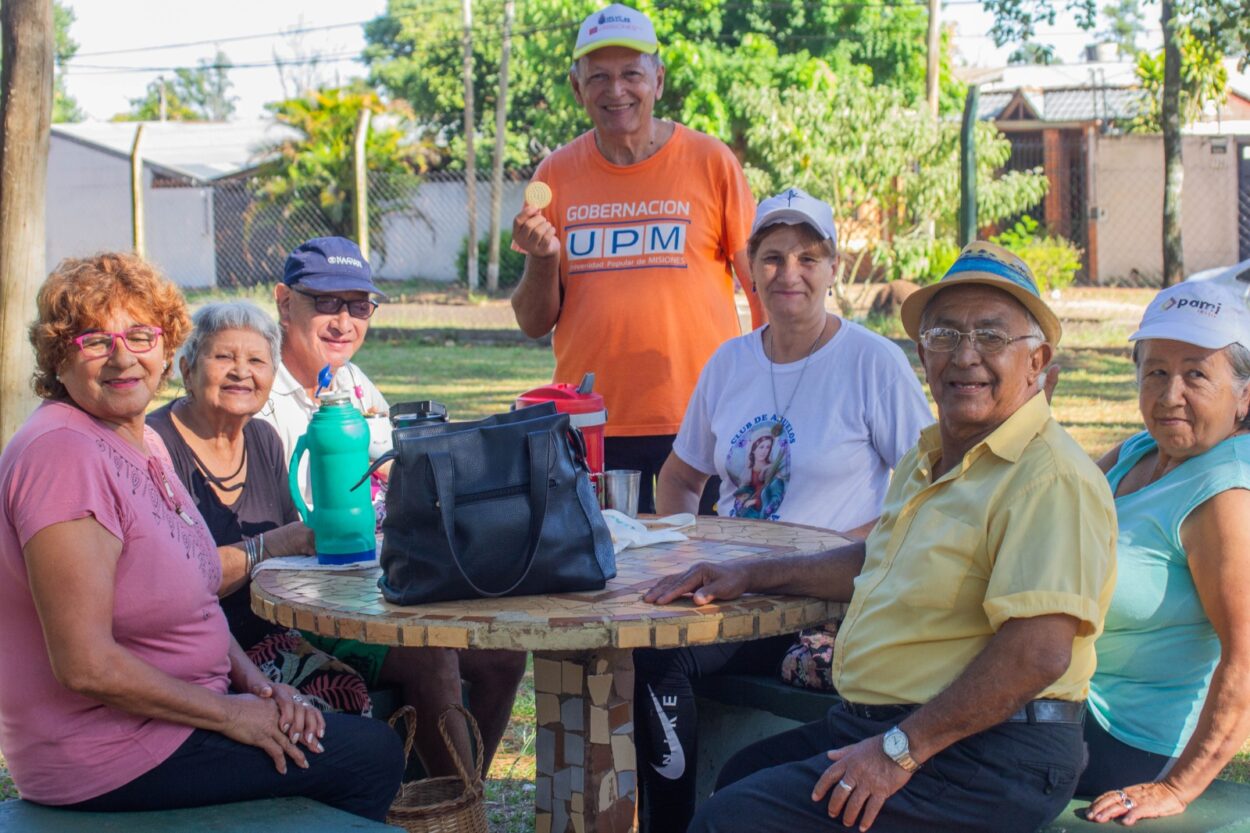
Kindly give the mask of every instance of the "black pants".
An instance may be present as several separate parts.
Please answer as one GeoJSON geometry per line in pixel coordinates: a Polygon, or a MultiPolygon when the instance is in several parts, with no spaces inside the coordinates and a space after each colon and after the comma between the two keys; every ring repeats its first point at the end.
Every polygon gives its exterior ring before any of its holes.
{"type": "Polygon", "coordinates": [[[1084,736],[1088,751],[1089,762],[1079,781],[1076,793],[1081,796],[1095,797],[1105,792],[1141,783],[1157,781],[1169,772],[1176,760],[1171,757],[1138,749],[1118,740],[1101,727],[1093,717],[1087,714],[1085,721],[1084,736]]]}
{"type": "MultiPolygon", "coordinates": [[[[951,833],[1031,833],[1058,816],[1072,797],[1082,760],[1082,731],[1080,725],[1051,723],[1004,723],[952,745],[925,763],[899,792],[888,798],[872,828],[873,833],[913,833],[917,831],[947,831],[951,833]]],[[[886,732],[898,720],[876,721],[856,716],[839,707],[832,708],[826,718],[749,746],[725,764],[714,797],[700,806],[689,831],[743,831],[743,820],[748,820],[751,831],[785,833],[800,831],[844,831],[849,829],[827,815],[827,798],[816,803],[811,800],[812,787],[830,764],[825,752],[886,732]]]]}
{"type": "Polygon", "coordinates": [[[128,811],[176,809],[266,798],[298,796],[310,798],[355,815],[382,821],[398,790],[404,768],[402,744],[397,735],[384,721],[326,712],[326,730],[321,753],[306,752],[310,767],[304,770],[288,759],[286,775],[280,774],[266,751],[231,740],[220,733],[196,729],[172,756],[157,767],[117,789],[68,808],[93,811],[128,811]]]}
{"type": "MultiPolygon", "coordinates": [[[[654,493],[655,482],[664,463],[672,449],[675,435],[654,435],[631,437],[605,437],[605,469],[626,469],[641,471],[638,511],[647,514],[655,512],[654,493]]],[[[712,475],[704,489],[699,508],[699,514],[706,515],[715,514],[715,505],[718,497],[720,478],[712,475]]]]}
{"type": "Polygon", "coordinates": [[[757,674],[775,677],[786,652],[794,642],[794,635],[783,635],[762,640],[661,650],[641,649],[634,651],[635,683],[635,738],[640,786],[639,823],[640,833],[684,833],[696,809],[697,715],[692,680],[716,674],[757,674]]]}

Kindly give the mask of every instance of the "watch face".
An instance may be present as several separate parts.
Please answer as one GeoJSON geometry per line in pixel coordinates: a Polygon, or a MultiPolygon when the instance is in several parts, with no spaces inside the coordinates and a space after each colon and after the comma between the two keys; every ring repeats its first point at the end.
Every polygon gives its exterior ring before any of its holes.
{"type": "Polygon", "coordinates": [[[891,757],[896,757],[908,751],[908,740],[906,736],[902,731],[895,728],[886,733],[883,738],[883,749],[886,754],[891,757]]]}

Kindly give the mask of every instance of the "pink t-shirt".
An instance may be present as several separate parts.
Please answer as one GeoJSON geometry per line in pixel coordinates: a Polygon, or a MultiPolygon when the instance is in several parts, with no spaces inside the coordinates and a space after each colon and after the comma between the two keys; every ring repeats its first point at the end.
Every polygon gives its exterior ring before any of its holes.
{"type": "Polygon", "coordinates": [[[55,524],[91,516],[123,543],[114,584],[113,638],[145,663],[178,679],[224,693],[227,689],[229,631],[216,596],[221,577],[220,559],[202,518],[171,467],[165,446],[149,427],[145,442],[159,463],[159,470],[108,427],[69,404],[48,402],[40,406],[0,454],[0,625],[4,648],[0,658],[0,747],[18,789],[26,799],[53,805],[76,803],[117,789],[166,760],[192,732],[192,727],[126,713],[63,687],[54,677],[31,593],[22,548],[38,531],[55,524]],[[162,497],[160,471],[194,524],[185,522],[162,497]]]}

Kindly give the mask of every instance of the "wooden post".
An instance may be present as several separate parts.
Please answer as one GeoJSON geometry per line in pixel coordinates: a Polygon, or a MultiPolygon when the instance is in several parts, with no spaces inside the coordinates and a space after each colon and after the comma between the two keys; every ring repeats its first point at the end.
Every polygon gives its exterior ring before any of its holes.
{"type": "Polygon", "coordinates": [[[353,201],[355,230],[358,245],[365,259],[369,260],[370,252],[368,198],[367,159],[366,145],[371,115],[369,107],[362,107],[356,123],[353,148],[354,186],[354,197],[353,201]]]}
{"type": "Polygon", "coordinates": [[[499,287],[500,233],[502,202],[503,168],[506,139],[506,126],[508,83],[508,68],[511,44],[511,33],[514,15],[514,0],[505,0],[501,47],[499,90],[496,104],[495,133],[495,145],[492,169],[489,242],[487,273],[487,287],[490,292],[496,292],[499,287]]]}
{"type": "Polygon", "coordinates": [[[1161,0],[1161,18],[1164,48],[1164,81],[1162,94],[1161,121],[1163,139],[1165,179],[1162,218],[1163,249],[1162,254],[1162,281],[1164,288],[1184,280],[1182,230],[1182,197],[1183,175],[1181,119],[1179,97],[1181,82],[1181,57],[1178,33],[1183,24],[1176,12],[1174,0],[1161,0]]]}
{"type": "Polygon", "coordinates": [[[29,383],[35,363],[27,334],[35,309],[34,299],[46,273],[46,174],[53,96],[53,21],[51,0],[6,0],[0,7],[0,38],[4,64],[0,73],[0,230],[0,443],[6,443],[34,408],[35,399],[29,383]]]}
{"type": "Polygon", "coordinates": [[[979,99],[979,85],[973,84],[968,87],[963,116],[960,138],[961,163],[960,170],[959,245],[964,246],[976,239],[978,231],[977,216],[975,128],[978,119],[979,99]]]}
{"type": "Polygon", "coordinates": [[[462,0],[463,28],[463,78],[465,105],[464,114],[464,137],[466,145],[465,166],[468,223],[467,246],[467,285],[470,292],[478,289],[478,255],[476,181],[474,96],[472,40],[472,0],[462,0]]]}
{"type": "Polygon", "coordinates": [[[941,0],[928,0],[927,58],[926,69],[926,101],[932,118],[936,121],[939,109],[940,42],[940,16],[941,0]]]}
{"type": "Polygon", "coordinates": [[[131,170],[132,224],[132,236],[134,252],[140,257],[146,257],[145,228],[144,180],[143,172],[142,143],[145,124],[139,123],[136,128],[130,156],[131,170]]]}

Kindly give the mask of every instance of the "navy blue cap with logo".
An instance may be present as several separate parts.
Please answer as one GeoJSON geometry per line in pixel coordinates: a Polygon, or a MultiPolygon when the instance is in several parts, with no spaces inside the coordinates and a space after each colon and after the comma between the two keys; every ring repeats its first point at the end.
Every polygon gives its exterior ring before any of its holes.
{"type": "Polygon", "coordinates": [[[318,237],[304,242],[290,253],[285,262],[283,281],[288,286],[297,285],[321,293],[356,291],[366,292],[385,300],[386,296],[373,284],[370,266],[358,247],[353,241],[340,237],[318,237]]]}

